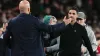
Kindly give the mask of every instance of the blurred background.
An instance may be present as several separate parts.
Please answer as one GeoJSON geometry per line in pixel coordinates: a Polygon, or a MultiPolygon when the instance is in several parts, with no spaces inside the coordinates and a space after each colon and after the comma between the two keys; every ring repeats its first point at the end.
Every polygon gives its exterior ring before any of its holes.
{"type": "MultiPolygon", "coordinates": [[[[100,5],[99,7],[100,3],[100,0],[29,0],[31,4],[31,14],[35,16],[40,17],[41,19],[46,15],[52,15],[56,17],[58,21],[59,20],[62,20],[64,16],[65,15],[66,15],[68,9],[72,6],[77,6],[81,12],[82,11],[85,12],[85,13],[87,17],[87,24],[89,24],[93,29],[95,33],[97,38],[99,37],[100,39],[100,5]]],[[[19,12],[18,5],[21,0],[0,0],[0,25],[3,25],[1,24],[7,21],[9,21],[9,19],[11,19],[19,14],[19,12]]]]}
{"type": "MultiPolygon", "coordinates": [[[[100,39],[100,6],[99,6],[100,4],[100,0],[29,0],[31,4],[31,14],[35,16],[40,17],[41,20],[45,15],[52,15],[56,17],[58,21],[59,20],[62,20],[65,15],[66,15],[68,9],[72,6],[77,6],[81,12],[82,11],[85,12],[85,13],[87,17],[87,24],[90,25],[93,29],[97,39],[100,39]]],[[[18,5],[21,0],[0,0],[0,26],[4,23],[9,21],[11,19],[18,15],[19,13],[18,5]]]]}

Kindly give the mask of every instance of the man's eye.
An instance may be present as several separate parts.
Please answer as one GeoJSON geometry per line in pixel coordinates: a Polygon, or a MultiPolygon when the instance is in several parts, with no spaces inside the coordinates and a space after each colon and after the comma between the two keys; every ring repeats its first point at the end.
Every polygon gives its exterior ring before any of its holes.
{"type": "Polygon", "coordinates": [[[75,13],[72,14],[75,15],[75,13]]]}
{"type": "Polygon", "coordinates": [[[69,14],[71,14],[70,12],[69,14]]]}

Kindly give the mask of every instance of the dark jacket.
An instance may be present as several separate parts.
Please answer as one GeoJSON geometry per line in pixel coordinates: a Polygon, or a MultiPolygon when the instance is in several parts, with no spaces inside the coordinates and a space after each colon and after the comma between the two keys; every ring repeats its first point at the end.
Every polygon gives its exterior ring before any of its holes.
{"type": "Polygon", "coordinates": [[[81,56],[81,46],[84,40],[86,46],[89,51],[91,55],[92,56],[93,56],[93,52],[90,42],[88,38],[87,32],[86,32],[85,28],[77,23],[73,24],[75,25],[68,24],[66,30],[63,32],[62,33],[60,37],[60,49],[61,51],[60,56],[81,56]]]}
{"type": "MultiPolygon", "coordinates": [[[[10,21],[8,25],[7,30],[4,35],[4,45],[5,43],[4,47],[5,46],[9,44],[9,40],[10,36],[12,37],[11,44],[11,51],[12,51],[11,55],[14,56],[45,56],[43,47],[42,42],[40,35],[41,35],[41,31],[48,32],[49,33],[53,33],[53,31],[56,32],[57,31],[58,32],[56,28],[53,27],[55,26],[50,26],[43,23],[39,21],[39,19],[29,14],[25,14],[23,13],[19,15],[18,16],[11,20],[10,21]]],[[[64,24],[63,22],[62,25],[64,24]]]]}

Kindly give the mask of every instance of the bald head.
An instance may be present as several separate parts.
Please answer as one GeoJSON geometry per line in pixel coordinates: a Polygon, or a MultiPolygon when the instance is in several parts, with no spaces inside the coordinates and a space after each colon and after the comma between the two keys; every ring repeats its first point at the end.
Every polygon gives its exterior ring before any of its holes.
{"type": "Polygon", "coordinates": [[[25,13],[29,14],[30,12],[30,4],[27,0],[23,0],[19,3],[19,7],[20,13],[25,13]]]}

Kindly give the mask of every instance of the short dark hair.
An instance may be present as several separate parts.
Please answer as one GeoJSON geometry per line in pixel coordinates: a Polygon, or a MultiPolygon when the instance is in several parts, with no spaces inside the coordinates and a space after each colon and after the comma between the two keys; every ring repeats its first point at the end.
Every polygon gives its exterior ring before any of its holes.
{"type": "Polygon", "coordinates": [[[72,6],[74,7],[70,7],[68,11],[69,12],[71,10],[75,10],[78,14],[79,11],[77,7],[78,6],[72,6]]]}

